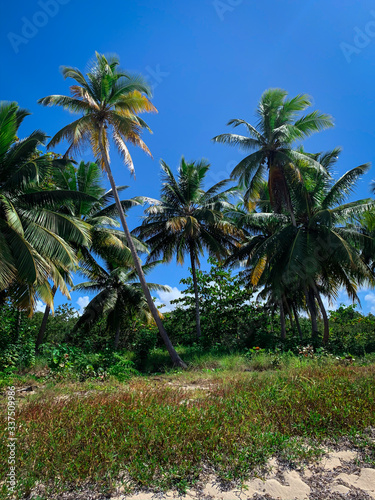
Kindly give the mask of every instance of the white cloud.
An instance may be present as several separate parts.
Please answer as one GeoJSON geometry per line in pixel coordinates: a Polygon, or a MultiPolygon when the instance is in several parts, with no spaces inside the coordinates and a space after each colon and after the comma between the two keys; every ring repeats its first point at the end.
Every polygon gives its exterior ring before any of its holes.
{"type": "Polygon", "coordinates": [[[325,308],[327,312],[330,311],[335,311],[339,308],[341,304],[348,305],[352,302],[348,302],[344,297],[342,297],[340,292],[337,300],[329,301],[330,300],[326,297],[322,295],[321,296],[322,301],[325,308]]]}
{"type": "Polygon", "coordinates": [[[370,293],[366,294],[365,298],[364,298],[367,303],[368,307],[370,307],[370,312],[373,314],[375,314],[375,293],[373,292],[368,292],[370,293]]]}
{"type": "Polygon", "coordinates": [[[46,305],[40,300],[37,300],[35,311],[36,312],[42,312],[44,313],[46,305]]]}
{"type": "Polygon", "coordinates": [[[341,288],[338,293],[338,295],[337,300],[329,301],[327,297],[321,296],[326,311],[330,311],[329,310],[333,311],[337,310],[340,306],[341,305],[348,306],[353,304],[353,302],[348,296],[346,292],[343,288],[341,288]]]}
{"type": "Polygon", "coordinates": [[[176,304],[171,304],[171,301],[174,300],[178,299],[182,296],[182,292],[176,287],[172,287],[170,292],[162,291],[158,291],[157,293],[159,297],[155,302],[156,306],[158,307],[163,304],[165,306],[160,309],[160,311],[166,313],[164,312],[169,312],[176,308],[176,304]]]}
{"type": "MultiPolygon", "coordinates": [[[[366,287],[358,287],[357,294],[360,300],[360,305],[355,300],[354,304],[356,305],[358,311],[363,314],[367,314],[370,312],[375,315],[375,293],[370,288],[366,287]]],[[[346,306],[353,305],[353,300],[349,298],[345,290],[344,289],[340,289],[335,309],[337,309],[340,304],[344,304],[346,306]]]]}
{"type": "Polygon", "coordinates": [[[249,300],[244,303],[248,303],[247,304],[253,303],[257,305],[261,305],[261,306],[265,305],[266,301],[266,299],[262,299],[258,297],[260,293],[264,290],[264,286],[261,286],[259,290],[258,290],[254,293],[253,294],[249,300]]]}
{"type": "Polygon", "coordinates": [[[79,305],[80,309],[78,312],[79,315],[82,315],[85,307],[87,306],[90,301],[88,296],[82,296],[84,297],[79,297],[77,301],[75,302],[79,305]]]}

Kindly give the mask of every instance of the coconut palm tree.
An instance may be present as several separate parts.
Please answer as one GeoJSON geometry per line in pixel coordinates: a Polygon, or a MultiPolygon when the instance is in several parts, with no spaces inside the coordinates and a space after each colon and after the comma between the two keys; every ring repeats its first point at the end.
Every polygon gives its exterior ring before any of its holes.
{"type": "MultiPolygon", "coordinates": [[[[91,242],[90,251],[105,259],[121,260],[130,251],[126,245],[127,241],[123,231],[118,229],[119,224],[117,220],[119,215],[116,203],[112,203],[114,199],[113,189],[106,191],[102,185],[103,179],[100,167],[95,163],[81,161],[77,168],[71,162],[63,169],[56,170],[53,175],[53,182],[58,188],[71,192],[85,193],[91,197],[86,201],[71,201],[61,208],[61,210],[83,220],[90,225],[91,242]]],[[[125,212],[133,207],[143,205],[145,198],[140,196],[129,199],[121,200],[122,211],[125,212]]],[[[137,251],[143,253],[147,253],[147,246],[132,236],[132,241],[137,251]]],[[[126,190],[129,186],[115,186],[118,193],[126,190]]],[[[81,248],[81,257],[85,250],[81,248]]]]}
{"type": "MultiPolygon", "coordinates": [[[[82,220],[88,224],[90,229],[90,248],[71,242],[76,252],[81,267],[86,265],[87,257],[93,253],[104,259],[110,258],[116,262],[122,262],[130,253],[123,231],[117,230],[118,224],[116,219],[118,215],[116,204],[111,202],[113,198],[112,190],[106,191],[102,185],[103,181],[101,169],[96,163],[81,161],[77,168],[71,162],[60,169],[55,169],[52,175],[51,183],[58,189],[73,193],[83,193],[89,197],[83,200],[67,200],[66,205],[61,205],[59,212],[82,220]]],[[[42,344],[51,308],[47,303],[36,342],[36,352],[42,344]]],[[[142,197],[120,201],[124,210],[141,205],[143,201],[142,197]]],[[[147,253],[147,247],[133,237],[134,244],[139,252],[147,253]]],[[[118,186],[116,191],[120,192],[127,188],[127,186],[118,186]]],[[[53,297],[57,290],[55,284],[52,288],[53,297]]]]}
{"type": "MultiPolygon", "coordinates": [[[[244,233],[245,238],[240,247],[235,250],[227,259],[227,263],[232,266],[239,266],[247,268],[242,273],[243,278],[250,288],[256,287],[259,289],[258,298],[267,301],[267,305],[273,310],[280,309],[281,338],[285,340],[286,334],[285,312],[286,294],[286,288],[283,277],[285,263],[282,258],[285,251],[293,234],[293,226],[287,214],[275,214],[271,210],[267,183],[263,182],[263,186],[259,185],[259,192],[260,198],[255,207],[249,207],[247,203],[242,200],[233,210],[227,213],[227,217],[244,233]],[[283,237],[279,237],[280,232],[284,232],[283,237]]],[[[292,283],[289,283],[289,291],[292,287],[292,283]]]]}
{"type": "MultiPolygon", "coordinates": [[[[375,206],[371,198],[347,202],[348,197],[352,194],[359,178],[370,169],[370,164],[361,165],[350,170],[334,181],[321,172],[317,174],[308,163],[300,162],[299,169],[303,175],[293,190],[293,204],[298,215],[300,232],[296,234],[293,244],[295,252],[290,258],[294,261],[302,260],[297,254],[305,249],[309,266],[305,262],[299,275],[304,278],[306,285],[307,304],[310,311],[310,315],[314,317],[314,296],[317,301],[323,317],[324,325],[324,342],[328,342],[329,330],[329,322],[321,296],[325,294],[330,300],[337,298],[340,287],[344,288],[351,299],[359,301],[357,290],[359,285],[373,283],[372,271],[363,258],[363,250],[371,239],[368,235],[362,233],[358,218],[375,206]]],[[[329,173],[336,162],[341,150],[337,148],[331,152],[316,155],[316,160],[325,166],[329,173]]]]}
{"type": "Polygon", "coordinates": [[[186,253],[190,256],[191,269],[195,295],[197,338],[201,336],[198,290],[196,272],[196,267],[200,265],[199,258],[205,249],[212,255],[218,257],[226,256],[236,247],[240,234],[236,227],[224,218],[224,210],[231,208],[228,198],[233,189],[222,191],[229,180],[219,182],[206,191],[202,187],[210,165],[204,160],[197,162],[187,162],[182,158],[179,166],[177,180],[166,162],[160,161],[163,174],[163,184],[161,200],[153,203],[146,211],[146,216],[141,226],[135,229],[132,233],[140,236],[150,248],[149,263],[162,257],[165,262],[169,262],[175,253],[178,264],[183,264],[186,253]]]}
{"type": "MultiPolygon", "coordinates": [[[[328,317],[320,295],[335,299],[342,286],[353,300],[358,300],[357,287],[362,284],[373,283],[373,275],[370,268],[362,258],[361,251],[368,238],[361,230],[360,224],[354,222],[358,217],[374,206],[373,200],[367,199],[344,203],[352,191],[359,177],[368,170],[369,164],[362,165],[345,173],[338,181],[334,182],[323,172],[316,172],[307,160],[299,160],[298,170],[301,175],[292,185],[291,200],[296,219],[296,227],[292,223],[287,214],[264,213],[249,213],[242,218],[242,229],[248,233],[247,240],[231,258],[231,262],[242,263],[250,269],[250,278],[252,285],[265,286],[282,305],[286,303],[284,299],[297,297],[302,289],[305,293],[305,300],[311,316],[313,336],[317,334],[316,308],[315,299],[322,313],[324,325],[324,342],[328,342],[329,330],[328,317]]],[[[326,166],[328,172],[337,159],[338,150],[333,154],[315,155],[317,161],[326,166]]]]}
{"type": "Polygon", "coordinates": [[[229,133],[218,135],[212,141],[238,147],[242,150],[251,152],[233,170],[231,177],[238,180],[246,189],[245,198],[247,202],[253,198],[256,199],[261,183],[267,174],[271,204],[275,212],[280,213],[283,207],[287,207],[294,225],[295,221],[284,169],[291,162],[301,159],[306,159],[318,170],[323,169],[317,161],[294,148],[295,141],[304,139],[313,133],[333,126],[332,119],[329,115],[315,111],[300,117],[300,113],[306,110],[311,104],[311,100],[307,95],[301,94],[287,100],[287,91],[280,89],[268,89],[263,93],[256,112],[257,122],[256,127],[241,119],[232,119],[227,124],[236,127],[243,125],[247,130],[248,136],[229,133]]]}
{"type": "MultiPolygon", "coordinates": [[[[114,265],[112,261],[106,261],[105,267],[100,266],[93,257],[87,257],[86,266],[80,270],[89,280],[73,287],[72,291],[99,292],[85,308],[84,312],[77,322],[75,330],[83,326],[90,327],[105,315],[107,319],[107,328],[115,333],[114,346],[116,350],[119,343],[121,328],[128,323],[130,319],[136,317],[149,324],[153,319],[143,292],[139,282],[137,274],[131,264],[131,260],[124,261],[121,266],[114,265]]],[[[158,291],[170,291],[170,287],[148,283],[148,289],[158,291]]],[[[149,272],[158,262],[143,266],[144,273],[149,272]]]]}
{"type": "Polygon", "coordinates": [[[149,150],[140,137],[143,128],[150,130],[146,123],[139,117],[139,113],[157,111],[149,100],[150,92],[150,87],[141,76],[133,76],[119,68],[119,61],[117,57],[107,58],[103,55],[96,53],[96,57],[85,77],[79,70],[71,67],[62,67],[63,78],[72,78],[77,83],[70,87],[71,95],[51,95],[38,100],[40,104],[47,106],[60,106],[72,112],[81,114],[80,118],[69,124],[54,135],[49,144],[50,148],[64,140],[70,142],[66,155],[77,152],[86,145],[90,146],[97,161],[107,173],[125,234],[146,299],[159,330],[160,334],[175,365],[184,367],[185,365],[173,347],[163,325],[146,283],[141,264],[131,237],[110,167],[109,146],[112,139],[129,170],[134,174],[134,166],[126,143],[134,144],[150,155],[149,150]]]}
{"type": "MultiPolygon", "coordinates": [[[[362,231],[365,236],[368,236],[365,240],[365,244],[362,250],[362,257],[368,266],[369,265],[375,276],[375,207],[372,207],[371,209],[360,215],[357,219],[357,223],[359,223],[362,231]]],[[[374,195],[375,193],[375,182],[372,180],[371,186],[371,190],[374,195]]]]}
{"type": "Polygon", "coordinates": [[[54,168],[60,168],[63,163],[50,154],[42,155],[38,149],[44,144],[46,137],[43,132],[37,130],[24,139],[18,139],[18,130],[22,122],[30,113],[22,109],[15,103],[1,102],[0,107],[0,291],[7,290],[7,294],[12,296],[17,307],[33,312],[38,297],[53,307],[53,297],[49,280],[68,297],[67,280],[71,271],[77,267],[77,260],[73,249],[68,242],[72,241],[82,245],[88,245],[90,237],[87,224],[68,215],[58,213],[61,204],[74,200],[80,201],[90,199],[86,195],[48,188],[43,188],[45,181],[49,179],[54,168]]]}

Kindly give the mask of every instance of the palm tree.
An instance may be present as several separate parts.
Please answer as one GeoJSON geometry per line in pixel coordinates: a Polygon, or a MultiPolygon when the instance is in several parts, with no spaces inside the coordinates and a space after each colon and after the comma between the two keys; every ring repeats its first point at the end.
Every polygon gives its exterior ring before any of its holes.
{"type": "Polygon", "coordinates": [[[59,131],[50,141],[49,148],[64,140],[69,141],[69,147],[66,154],[72,154],[86,145],[90,146],[97,161],[107,173],[130,251],[148,304],[163,340],[174,364],[182,367],[186,366],[175,351],[165,330],[147,286],[140,262],[127,225],[110,166],[109,149],[110,140],[112,139],[124,161],[133,174],[134,166],[126,142],[138,146],[147,153],[151,154],[139,135],[144,128],[150,130],[146,123],[137,115],[142,112],[157,111],[148,98],[150,94],[150,87],[142,77],[130,75],[119,68],[119,61],[117,57],[107,58],[103,55],[96,53],[96,58],[85,77],[79,70],[71,67],[62,67],[63,78],[72,78],[77,83],[70,88],[72,96],[58,95],[52,95],[39,99],[39,103],[48,106],[56,105],[75,113],[83,114],[82,116],[59,131]]]}
{"type": "Polygon", "coordinates": [[[161,161],[161,166],[163,173],[163,184],[161,200],[151,205],[146,211],[147,215],[141,226],[135,229],[132,233],[140,236],[150,246],[149,263],[162,257],[165,262],[169,262],[175,253],[178,264],[183,264],[185,255],[189,253],[195,294],[197,338],[201,335],[198,289],[197,285],[196,268],[199,263],[199,257],[206,248],[211,254],[217,257],[229,255],[229,251],[236,247],[240,233],[234,226],[224,218],[224,210],[232,207],[228,201],[228,196],[233,190],[222,191],[229,180],[222,181],[205,191],[203,185],[209,165],[205,160],[187,163],[182,157],[176,179],[166,162],[161,161]]]}
{"type": "MultiPolygon", "coordinates": [[[[103,178],[100,167],[95,163],[81,161],[77,168],[71,163],[59,169],[55,169],[52,175],[51,184],[57,189],[73,193],[82,193],[87,195],[88,199],[78,200],[67,200],[66,205],[61,205],[59,212],[81,219],[89,225],[90,231],[90,248],[71,242],[77,254],[81,267],[85,265],[87,257],[92,252],[102,258],[110,258],[115,261],[120,262],[131,252],[126,245],[126,239],[123,232],[117,229],[118,223],[114,217],[119,217],[116,204],[109,204],[113,199],[112,190],[106,191],[102,185],[103,178]]],[[[36,342],[36,352],[42,344],[51,308],[47,303],[36,342]]],[[[122,200],[121,204],[124,210],[140,205],[144,202],[141,196],[127,200],[122,200]]],[[[147,247],[133,237],[134,244],[138,251],[147,252],[147,247]]],[[[117,186],[117,192],[123,191],[128,186],[117,186]]],[[[55,284],[52,288],[53,297],[57,290],[55,284]]]]}
{"type": "Polygon", "coordinates": [[[74,241],[79,244],[88,245],[90,237],[87,224],[70,216],[59,213],[59,206],[73,199],[82,201],[90,197],[77,193],[68,193],[62,190],[43,188],[44,182],[50,178],[53,168],[59,168],[64,163],[50,154],[44,155],[39,152],[38,148],[43,145],[46,137],[42,131],[35,131],[21,141],[18,137],[18,130],[24,118],[31,114],[14,103],[1,102],[0,107],[0,291],[8,290],[6,294],[11,295],[17,307],[33,312],[38,296],[52,307],[53,297],[49,280],[66,295],[70,297],[67,287],[70,272],[77,267],[77,260],[74,252],[68,241],[74,241]]]}
{"type": "MultiPolygon", "coordinates": [[[[227,259],[227,263],[232,266],[239,266],[247,268],[242,273],[243,278],[250,288],[256,287],[259,289],[258,298],[266,301],[268,307],[272,310],[279,309],[280,313],[281,339],[286,339],[285,309],[287,289],[283,279],[284,268],[283,255],[289,243],[289,239],[293,234],[293,227],[289,217],[285,214],[278,214],[271,211],[268,186],[264,181],[263,185],[259,185],[259,192],[260,198],[257,202],[255,207],[251,207],[243,200],[231,211],[226,216],[244,233],[245,238],[241,246],[234,251],[227,259]],[[279,236],[281,231],[283,237],[279,236]]],[[[294,284],[289,283],[289,292],[294,284]]]]}
{"type": "MultiPolygon", "coordinates": [[[[53,181],[56,187],[67,191],[87,194],[91,199],[83,201],[71,201],[60,209],[89,224],[91,237],[89,250],[104,259],[120,260],[130,251],[126,245],[127,241],[123,231],[119,231],[117,219],[119,215],[116,203],[112,203],[114,196],[112,189],[106,191],[102,184],[103,179],[100,167],[95,163],[81,161],[77,168],[71,162],[63,169],[55,170],[53,177],[53,181]]],[[[122,212],[126,211],[133,207],[144,205],[145,197],[140,196],[129,199],[121,200],[122,212]]],[[[147,253],[147,246],[132,236],[132,243],[138,252],[147,253]]],[[[129,186],[115,186],[118,193],[126,190],[129,186]]],[[[88,250],[80,248],[80,258],[88,250]]]]}
{"type": "MultiPolygon", "coordinates": [[[[357,289],[359,284],[373,283],[373,275],[370,268],[362,258],[361,251],[368,238],[361,230],[360,224],[356,224],[354,220],[374,206],[373,200],[367,199],[344,203],[354,187],[359,177],[369,168],[368,164],[357,167],[345,173],[338,181],[334,182],[325,173],[314,170],[307,161],[299,161],[297,168],[301,175],[293,185],[291,200],[296,219],[296,227],[286,215],[270,213],[249,213],[242,220],[243,229],[248,233],[247,240],[237,252],[231,257],[232,261],[246,265],[250,270],[251,285],[263,285],[275,295],[282,306],[287,298],[295,299],[304,289],[306,304],[311,316],[313,336],[317,333],[317,315],[315,301],[317,301],[323,317],[324,325],[323,342],[328,342],[329,330],[328,317],[320,295],[324,295],[331,299],[337,297],[340,287],[344,288],[353,300],[358,300],[357,289]]],[[[328,172],[336,160],[340,150],[337,149],[324,155],[315,155],[317,161],[324,165],[328,172]]]]}
{"type": "Polygon", "coordinates": [[[234,169],[231,176],[239,181],[246,188],[245,201],[256,199],[260,187],[267,171],[270,199],[274,211],[280,214],[282,207],[286,207],[295,226],[295,219],[290,199],[289,191],[285,176],[285,168],[290,162],[300,159],[307,159],[309,163],[319,170],[323,168],[314,159],[293,148],[294,143],[307,137],[313,133],[333,126],[332,118],[328,115],[315,111],[299,118],[299,114],[311,105],[311,99],[306,95],[301,94],[291,99],[287,99],[287,91],[280,89],[267,89],[262,96],[256,114],[258,123],[254,126],[241,119],[232,119],[227,123],[234,126],[245,125],[249,136],[228,133],[219,135],[213,138],[213,141],[238,147],[242,150],[251,151],[234,169]]]}
{"type": "MultiPolygon", "coordinates": [[[[360,215],[357,219],[357,223],[360,225],[362,233],[366,236],[365,243],[362,250],[362,258],[371,269],[375,275],[375,208],[371,206],[371,209],[360,215]]],[[[371,190],[374,195],[375,193],[375,182],[372,180],[371,186],[371,190]]]]}
{"type": "MultiPolygon", "coordinates": [[[[86,260],[86,266],[80,270],[90,281],[81,283],[73,287],[72,291],[99,292],[85,308],[84,312],[75,326],[75,330],[83,326],[90,327],[103,317],[107,316],[107,328],[115,333],[114,346],[116,350],[119,343],[121,328],[132,319],[136,317],[149,324],[153,319],[141,287],[137,281],[138,277],[130,261],[124,261],[121,266],[114,265],[112,261],[106,261],[106,268],[101,266],[91,257],[86,260]]],[[[170,291],[170,287],[148,283],[148,289],[159,291],[170,291]]],[[[142,267],[145,274],[159,263],[152,263],[142,267]]]]}
{"type": "MultiPolygon", "coordinates": [[[[298,215],[299,229],[292,244],[293,252],[289,258],[297,263],[296,272],[304,279],[307,305],[314,323],[315,309],[314,298],[316,298],[323,317],[324,327],[323,341],[327,343],[329,335],[329,320],[321,296],[325,295],[331,300],[337,297],[340,287],[344,288],[352,300],[358,300],[357,289],[359,285],[373,283],[373,276],[370,268],[363,258],[363,250],[372,238],[363,233],[357,219],[374,207],[373,200],[369,198],[347,203],[348,196],[352,193],[359,178],[370,168],[370,164],[361,165],[346,172],[335,182],[322,172],[313,171],[307,162],[301,162],[298,166],[302,176],[293,191],[293,204],[298,215]],[[309,258],[309,266],[298,264],[304,248],[309,258]]],[[[315,155],[315,159],[330,173],[338,158],[341,150],[337,148],[327,153],[315,155]]]]}

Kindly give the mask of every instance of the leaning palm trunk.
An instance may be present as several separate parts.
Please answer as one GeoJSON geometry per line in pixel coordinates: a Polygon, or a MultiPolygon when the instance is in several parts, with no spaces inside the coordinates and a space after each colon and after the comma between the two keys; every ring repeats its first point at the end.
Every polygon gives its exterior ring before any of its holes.
{"type": "Polygon", "coordinates": [[[147,303],[163,340],[174,365],[179,367],[186,368],[186,365],[175,350],[165,330],[156,307],[147,286],[144,274],[134,245],[131,236],[125,217],[118,194],[116,185],[113,178],[107,153],[103,143],[103,134],[104,126],[101,122],[99,133],[99,146],[101,154],[110,183],[115,201],[126,238],[130,250],[133,258],[135,267],[139,278],[142,289],[146,298],[147,303]]]}
{"type": "Polygon", "coordinates": [[[279,304],[280,308],[280,314],[281,332],[281,339],[284,340],[286,339],[286,330],[285,315],[284,308],[282,300],[281,299],[279,304]]]}
{"type": "MultiPolygon", "coordinates": [[[[45,310],[40,328],[36,342],[35,349],[36,353],[39,353],[40,347],[44,339],[44,335],[46,330],[48,320],[51,307],[47,304],[45,308],[45,310]]],[[[53,299],[56,293],[57,289],[56,285],[53,285],[52,291],[52,295],[53,299]]]]}
{"type": "Polygon", "coordinates": [[[39,353],[41,344],[42,344],[44,337],[51,308],[47,303],[45,309],[41,325],[39,330],[38,335],[35,346],[35,349],[36,353],[39,353]]]}
{"type": "Polygon", "coordinates": [[[306,292],[306,300],[308,308],[310,313],[310,317],[312,326],[312,338],[315,339],[318,337],[319,331],[318,333],[317,318],[317,314],[314,296],[314,294],[311,288],[309,288],[306,292]]]}
{"type": "Polygon", "coordinates": [[[200,312],[199,309],[199,298],[197,282],[196,271],[195,261],[193,248],[191,244],[190,247],[190,253],[192,272],[193,282],[194,288],[195,302],[196,324],[196,328],[197,338],[199,339],[201,336],[200,312]]]}
{"type": "Polygon", "coordinates": [[[323,302],[315,284],[313,286],[313,290],[320,308],[322,314],[324,326],[323,343],[326,345],[329,339],[329,321],[326,310],[324,306],[323,302]]]}

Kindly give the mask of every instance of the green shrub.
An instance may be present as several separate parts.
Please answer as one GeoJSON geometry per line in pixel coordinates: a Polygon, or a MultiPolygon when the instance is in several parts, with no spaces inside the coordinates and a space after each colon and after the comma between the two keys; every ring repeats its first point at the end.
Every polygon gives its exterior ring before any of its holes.
{"type": "Polygon", "coordinates": [[[35,329],[31,324],[25,313],[19,311],[9,303],[5,303],[0,310],[0,372],[10,372],[21,369],[32,367],[35,362],[35,345],[34,341],[35,333],[35,329]]]}
{"type": "Polygon", "coordinates": [[[109,368],[108,373],[116,378],[121,382],[124,382],[130,379],[132,376],[139,375],[139,372],[135,368],[135,366],[133,362],[124,358],[117,354],[115,354],[116,363],[109,368]]]}
{"type": "Polygon", "coordinates": [[[0,359],[0,371],[7,372],[32,367],[35,363],[35,344],[34,339],[25,335],[14,343],[10,344],[1,352],[0,359]]]}
{"type": "Polygon", "coordinates": [[[356,305],[351,305],[346,307],[342,305],[335,311],[331,311],[330,318],[330,336],[328,348],[331,352],[337,354],[350,353],[357,356],[367,353],[375,351],[375,317],[371,314],[364,316],[355,309],[356,305]]]}
{"type": "Polygon", "coordinates": [[[46,343],[43,347],[43,355],[51,372],[50,374],[51,378],[56,379],[72,378],[81,381],[89,379],[95,379],[104,380],[110,375],[115,377],[121,381],[127,381],[131,376],[139,374],[134,367],[134,363],[110,349],[106,348],[100,353],[87,353],[78,347],[73,347],[66,344],[51,345],[46,343]]]}

